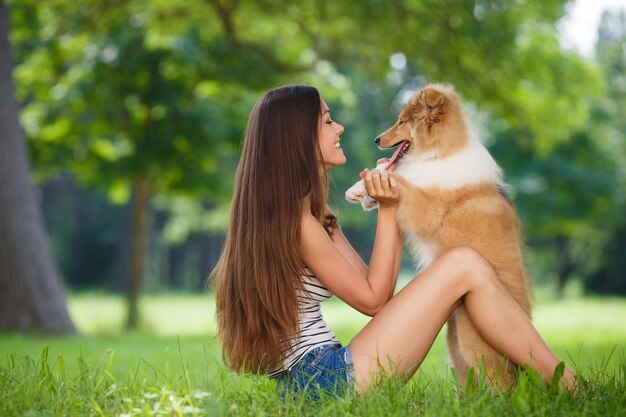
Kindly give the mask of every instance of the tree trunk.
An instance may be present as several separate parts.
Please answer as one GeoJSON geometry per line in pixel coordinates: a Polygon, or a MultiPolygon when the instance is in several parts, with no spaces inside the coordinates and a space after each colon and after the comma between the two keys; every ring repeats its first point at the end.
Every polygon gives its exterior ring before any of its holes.
{"type": "Polygon", "coordinates": [[[140,177],[135,180],[134,191],[131,213],[131,244],[130,262],[127,292],[128,305],[127,328],[132,329],[137,328],[139,321],[138,299],[142,288],[146,249],[147,236],[149,228],[149,204],[151,196],[151,192],[148,180],[144,177],[140,177]]]}
{"type": "Polygon", "coordinates": [[[130,252],[131,242],[130,244],[131,236],[126,232],[130,229],[132,206],[132,202],[124,206],[123,218],[120,226],[124,233],[121,233],[116,250],[115,262],[113,276],[111,284],[111,288],[114,292],[124,294],[128,286],[129,266],[130,252]]]}
{"type": "Polygon", "coordinates": [[[0,0],[0,329],[18,330],[23,332],[36,331],[51,333],[71,333],[76,331],[66,307],[64,291],[55,265],[52,261],[45,234],[41,212],[30,176],[30,168],[25,145],[18,118],[18,110],[12,76],[12,61],[8,36],[9,30],[9,21],[8,10],[3,0],[0,0]]]}

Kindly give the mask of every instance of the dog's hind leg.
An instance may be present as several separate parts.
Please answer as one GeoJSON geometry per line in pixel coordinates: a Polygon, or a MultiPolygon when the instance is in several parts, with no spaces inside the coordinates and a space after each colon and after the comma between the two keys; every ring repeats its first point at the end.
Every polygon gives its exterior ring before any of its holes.
{"type": "Polygon", "coordinates": [[[481,363],[484,357],[484,365],[486,372],[487,382],[492,390],[504,390],[512,386],[515,381],[516,371],[514,365],[488,345],[483,339],[473,325],[469,317],[465,308],[462,306],[455,311],[456,329],[459,350],[464,360],[468,363],[470,367],[474,367],[476,378],[481,371],[481,363]]]}

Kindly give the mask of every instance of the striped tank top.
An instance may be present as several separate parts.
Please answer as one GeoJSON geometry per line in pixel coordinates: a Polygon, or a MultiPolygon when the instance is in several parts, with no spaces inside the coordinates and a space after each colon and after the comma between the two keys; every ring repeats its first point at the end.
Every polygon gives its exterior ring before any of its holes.
{"type": "Polygon", "coordinates": [[[338,344],[340,343],[333,332],[328,329],[321,312],[320,302],[327,300],[333,295],[315,276],[311,271],[305,268],[304,273],[301,277],[303,281],[303,287],[304,291],[299,292],[298,296],[298,302],[300,311],[298,316],[300,333],[293,337],[283,344],[283,359],[279,366],[273,370],[268,375],[270,378],[279,376],[280,374],[289,370],[308,352],[317,347],[330,344],[338,344]]]}

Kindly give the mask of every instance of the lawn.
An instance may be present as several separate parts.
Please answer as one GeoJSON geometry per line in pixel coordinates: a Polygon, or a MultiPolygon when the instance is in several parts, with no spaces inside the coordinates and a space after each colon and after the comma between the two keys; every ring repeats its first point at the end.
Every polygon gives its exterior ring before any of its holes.
{"type": "MultiPolygon", "coordinates": [[[[69,337],[29,336],[14,334],[0,334],[0,416],[123,415],[344,415],[367,416],[390,415],[445,415],[466,416],[473,415],[618,416],[626,407],[625,387],[626,371],[626,298],[578,298],[538,301],[533,321],[555,352],[578,371],[587,382],[577,394],[550,390],[530,372],[524,372],[516,389],[506,393],[495,394],[482,390],[472,394],[460,394],[447,363],[443,334],[438,338],[422,367],[408,385],[401,387],[390,380],[368,397],[351,396],[338,400],[322,400],[314,404],[298,398],[281,401],[274,392],[274,383],[263,377],[241,376],[227,372],[221,360],[218,341],[214,339],[214,304],[211,296],[175,295],[155,295],[143,297],[142,304],[143,321],[141,330],[129,333],[121,331],[125,306],[119,297],[98,294],[82,294],[69,297],[69,308],[81,334],[69,337]]],[[[347,342],[367,321],[367,317],[345,307],[340,301],[331,300],[323,305],[326,320],[343,342],[347,342]]]]}

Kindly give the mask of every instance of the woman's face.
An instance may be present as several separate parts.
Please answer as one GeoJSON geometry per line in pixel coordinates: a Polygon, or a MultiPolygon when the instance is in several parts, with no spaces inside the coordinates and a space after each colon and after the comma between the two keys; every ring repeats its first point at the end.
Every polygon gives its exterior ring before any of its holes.
{"type": "Polygon", "coordinates": [[[318,138],[325,170],[343,164],[346,162],[346,158],[340,145],[340,136],[344,130],[343,126],[332,120],[330,114],[330,110],[323,99],[321,103],[322,112],[320,120],[320,124],[318,138]]]}

